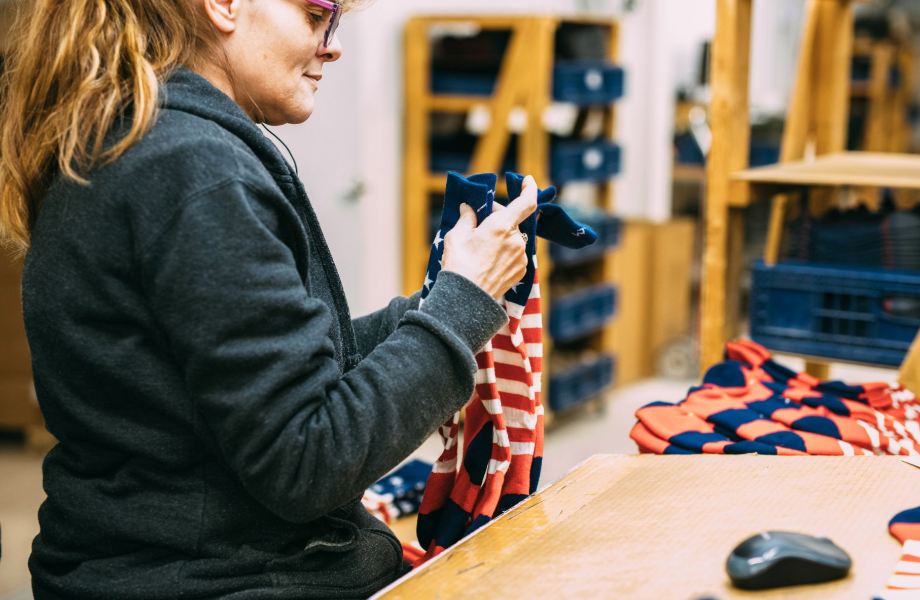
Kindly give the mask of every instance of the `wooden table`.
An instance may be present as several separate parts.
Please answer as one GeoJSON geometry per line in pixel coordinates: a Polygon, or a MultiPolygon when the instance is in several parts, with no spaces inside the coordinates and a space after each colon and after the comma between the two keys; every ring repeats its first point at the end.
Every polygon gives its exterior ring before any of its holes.
{"type": "Polygon", "coordinates": [[[700,598],[867,599],[884,586],[900,555],[900,544],[888,534],[887,523],[897,512],[920,504],[920,470],[894,457],[651,456],[597,456],[433,561],[374,597],[383,599],[540,598],[692,600],[700,598]],[[732,588],[723,568],[728,554],[742,540],[763,530],[790,530],[830,537],[850,554],[855,564],[850,576],[836,583],[747,593],[732,588]]]}

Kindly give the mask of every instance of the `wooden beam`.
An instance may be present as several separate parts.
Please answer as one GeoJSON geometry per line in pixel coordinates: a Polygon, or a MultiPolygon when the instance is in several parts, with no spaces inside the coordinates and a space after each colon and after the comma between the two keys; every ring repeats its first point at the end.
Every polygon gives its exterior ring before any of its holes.
{"type": "Polygon", "coordinates": [[[427,181],[429,166],[429,127],[428,112],[423,100],[430,96],[430,52],[426,22],[421,19],[413,19],[407,24],[404,50],[406,106],[405,119],[405,138],[403,190],[403,293],[408,296],[421,288],[429,252],[428,227],[427,223],[429,195],[427,181]]]}
{"type": "MultiPolygon", "coordinates": [[[[780,161],[784,163],[804,158],[808,141],[813,132],[811,120],[811,111],[812,99],[815,94],[812,83],[816,69],[816,44],[820,11],[819,0],[809,0],[806,9],[806,19],[799,50],[796,79],[792,98],[787,114],[782,143],[780,161]]],[[[781,194],[773,199],[764,258],[766,264],[771,265],[779,261],[789,199],[789,195],[781,194]]]]}
{"type": "Polygon", "coordinates": [[[702,287],[701,366],[704,370],[721,360],[725,329],[728,226],[732,173],[743,169],[748,165],[750,139],[748,93],[752,0],[717,0],[717,19],[712,58],[712,99],[710,112],[713,141],[707,168],[706,232],[704,258],[704,277],[702,287]]]}
{"type": "Polygon", "coordinates": [[[511,134],[508,124],[510,114],[530,88],[533,64],[534,41],[540,36],[540,21],[532,18],[521,20],[513,29],[512,36],[497,79],[495,94],[491,103],[492,115],[491,127],[478,141],[471,160],[470,169],[473,173],[499,172],[508,146],[511,134]]]}

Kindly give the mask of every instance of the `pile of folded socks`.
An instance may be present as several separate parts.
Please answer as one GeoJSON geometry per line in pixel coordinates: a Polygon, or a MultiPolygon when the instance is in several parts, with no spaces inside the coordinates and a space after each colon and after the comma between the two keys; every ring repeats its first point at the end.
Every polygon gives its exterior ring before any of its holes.
{"type": "Polygon", "coordinates": [[[432,468],[432,464],[419,460],[413,460],[404,464],[369,488],[365,493],[362,499],[363,506],[376,517],[388,525],[401,517],[418,512],[422,497],[432,468]]]}
{"type": "Polygon", "coordinates": [[[743,340],[726,344],[725,362],[714,366],[706,373],[702,385],[691,389],[685,399],[678,403],[654,402],[636,412],[638,420],[630,435],[643,453],[668,454],[744,454],[751,453],[781,455],[862,455],[885,454],[914,456],[920,454],[920,403],[907,389],[883,383],[852,385],[834,381],[822,382],[804,373],[797,373],[775,362],[766,349],[755,343],[743,340]]]}
{"type": "MultiPolygon", "coordinates": [[[[636,414],[639,420],[630,434],[642,453],[667,454],[725,454],[806,455],[888,455],[917,456],[920,452],[920,403],[912,393],[900,386],[883,383],[852,385],[837,381],[822,382],[807,374],[793,371],[775,362],[768,351],[756,343],[742,340],[726,344],[725,361],[708,370],[701,386],[690,389],[685,400],[675,404],[656,402],[639,409],[636,414]]],[[[889,530],[903,545],[902,555],[884,591],[874,594],[874,600],[917,600],[920,596],[920,511],[919,507],[898,513],[890,522],[889,530]]]]}

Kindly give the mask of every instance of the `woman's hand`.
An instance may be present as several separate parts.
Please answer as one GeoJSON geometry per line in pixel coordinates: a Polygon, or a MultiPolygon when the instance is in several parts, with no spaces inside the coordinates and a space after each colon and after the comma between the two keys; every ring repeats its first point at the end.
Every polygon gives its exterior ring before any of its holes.
{"type": "Polygon", "coordinates": [[[477,227],[477,218],[473,209],[465,204],[460,207],[460,218],[457,224],[444,238],[445,246],[442,262],[442,270],[453,271],[471,280],[497,300],[524,277],[527,268],[526,243],[517,226],[536,211],[538,188],[533,178],[529,176],[524,181],[522,194],[505,208],[492,214],[477,227]]]}

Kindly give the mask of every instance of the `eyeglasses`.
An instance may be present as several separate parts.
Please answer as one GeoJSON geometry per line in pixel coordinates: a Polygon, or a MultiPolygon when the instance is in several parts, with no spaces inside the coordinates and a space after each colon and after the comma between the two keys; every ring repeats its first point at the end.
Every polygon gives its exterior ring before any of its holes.
{"type": "Polygon", "coordinates": [[[332,11],[324,37],[324,47],[329,47],[338,26],[341,15],[343,11],[341,5],[327,0],[303,0],[310,3],[332,11]]]}

